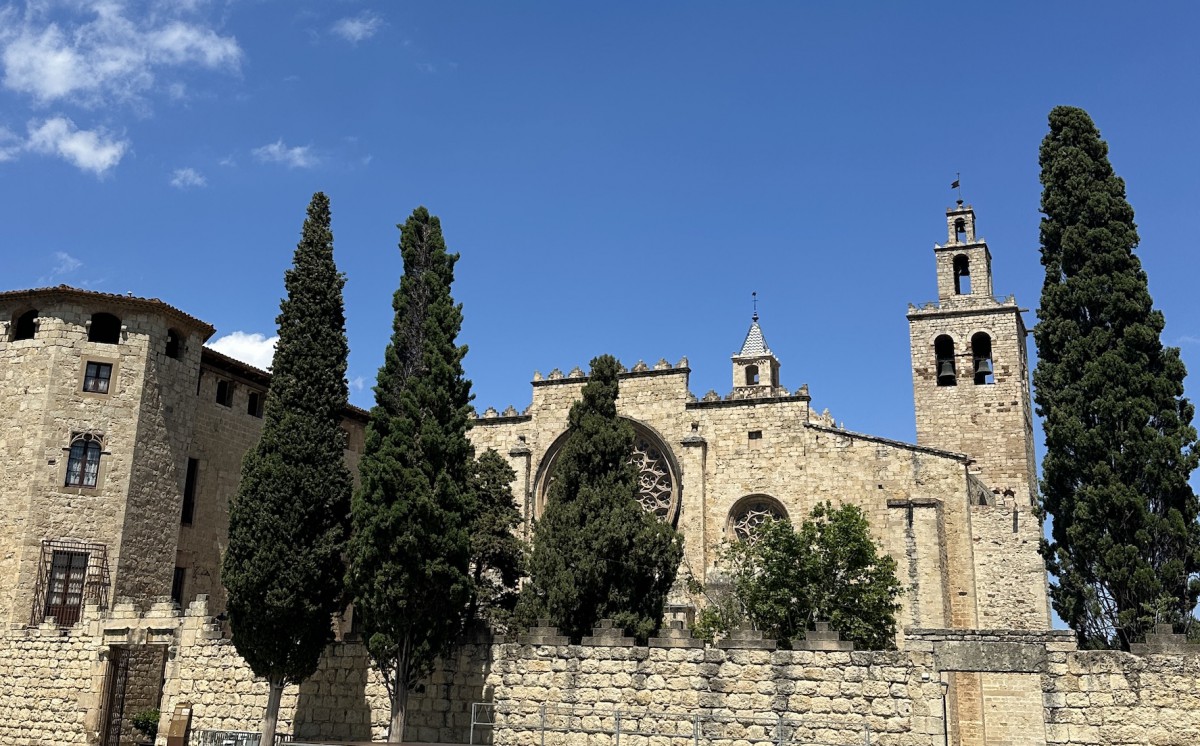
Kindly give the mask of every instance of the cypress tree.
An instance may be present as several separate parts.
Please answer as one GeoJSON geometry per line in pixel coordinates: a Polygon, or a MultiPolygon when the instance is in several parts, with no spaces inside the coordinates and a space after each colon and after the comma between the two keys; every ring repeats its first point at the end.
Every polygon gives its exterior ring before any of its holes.
{"type": "Polygon", "coordinates": [[[611,618],[627,632],[644,641],[660,626],[666,599],[682,558],[682,539],[675,530],[644,510],[638,502],[638,473],[630,458],[635,436],[631,424],[616,415],[619,363],[608,354],[591,360],[590,379],[569,413],[569,434],[558,457],[544,512],[535,528],[528,583],[524,587],[517,615],[524,624],[546,617],[566,635],[578,641],[602,618],[611,618]]]}
{"type": "Polygon", "coordinates": [[[471,553],[470,565],[473,589],[470,618],[484,621],[495,627],[506,627],[518,598],[517,586],[524,569],[524,545],[515,532],[521,521],[521,516],[514,502],[511,486],[517,474],[498,452],[489,448],[476,460],[472,477],[472,492],[475,503],[474,518],[470,531],[471,553]]]}
{"type": "Polygon", "coordinates": [[[384,679],[391,701],[390,740],[402,741],[409,690],[431,670],[435,658],[447,648],[462,626],[473,589],[469,572],[472,447],[465,434],[470,424],[470,382],[464,378],[462,363],[467,347],[455,344],[463,313],[450,294],[457,254],[447,253],[439,220],[420,206],[400,229],[404,272],[393,302],[395,312],[392,337],[375,385],[376,403],[371,412],[360,469],[361,483],[353,498],[348,580],[357,612],[362,615],[366,644],[384,679]]]}
{"type": "Polygon", "coordinates": [[[270,392],[265,403],[260,441],[245,455],[239,488],[230,505],[229,543],[222,564],[222,579],[228,593],[228,611],[235,647],[257,675],[267,678],[270,690],[262,727],[264,744],[273,742],[281,690],[314,674],[324,647],[332,638],[332,615],[341,608],[344,567],[341,561],[353,481],[344,464],[345,439],[339,424],[347,404],[347,346],[342,295],[344,278],[334,265],[329,200],[319,192],[311,200],[292,268],[285,273],[286,298],[281,302],[270,392]]]}
{"type": "Polygon", "coordinates": [[[1162,346],[1163,314],[1153,308],[1146,275],[1133,251],[1139,240],[1123,183],[1109,164],[1107,146],[1085,110],[1057,106],[1049,115],[1050,131],[1041,145],[1041,254],[1046,273],[1035,336],[1040,357],[1034,376],[1038,412],[1044,419],[1047,450],[1042,477],[1043,508],[1053,520],[1052,537],[1042,548],[1050,570],[1058,577],[1050,589],[1054,607],[1086,646],[1128,648],[1156,622],[1189,621],[1200,591],[1196,575],[1200,565],[1200,505],[1187,480],[1197,463],[1193,408],[1182,390],[1185,371],[1178,349],[1162,346]]]}

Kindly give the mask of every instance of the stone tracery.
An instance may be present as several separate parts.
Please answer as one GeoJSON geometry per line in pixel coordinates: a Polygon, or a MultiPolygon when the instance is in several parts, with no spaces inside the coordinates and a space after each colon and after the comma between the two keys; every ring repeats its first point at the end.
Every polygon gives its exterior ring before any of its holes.
{"type": "Polygon", "coordinates": [[[739,502],[731,513],[729,528],[736,540],[753,542],[756,529],[768,520],[782,520],[787,518],[786,512],[778,502],[768,496],[754,496],[739,502]]]}

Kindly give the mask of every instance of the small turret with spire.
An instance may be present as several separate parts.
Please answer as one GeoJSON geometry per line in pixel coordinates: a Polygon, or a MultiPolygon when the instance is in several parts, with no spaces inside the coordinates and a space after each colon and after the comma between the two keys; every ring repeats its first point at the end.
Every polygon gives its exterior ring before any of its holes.
{"type": "Polygon", "coordinates": [[[779,386],[779,377],[780,363],[768,346],[759,323],[759,315],[757,311],[757,295],[755,291],[752,296],[754,306],[751,325],[740,350],[732,356],[734,396],[739,397],[770,396],[776,394],[779,386]]]}

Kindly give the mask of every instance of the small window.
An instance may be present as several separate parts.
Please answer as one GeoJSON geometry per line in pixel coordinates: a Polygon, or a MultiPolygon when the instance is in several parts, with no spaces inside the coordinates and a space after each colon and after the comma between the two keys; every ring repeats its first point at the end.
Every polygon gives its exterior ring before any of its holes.
{"type": "Polygon", "coordinates": [[[983,332],[974,334],[971,341],[973,362],[974,382],[977,385],[985,385],[994,383],[991,339],[989,335],[983,332]]]}
{"type": "Polygon", "coordinates": [[[748,440],[762,440],[762,430],[756,430],[754,431],[748,431],[748,440]]]}
{"type": "Polygon", "coordinates": [[[941,335],[935,339],[935,355],[936,381],[938,386],[956,386],[956,381],[954,346],[953,340],[947,335],[941,335]]]}
{"type": "Polygon", "coordinates": [[[173,329],[169,329],[167,333],[167,337],[165,349],[165,354],[170,358],[175,359],[179,359],[181,352],[181,346],[179,333],[173,329]]]}
{"type": "Polygon", "coordinates": [[[222,380],[217,382],[215,402],[226,407],[231,407],[233,399],[232,385],[227,381],[222,380]]]}
{"type": "Polygon", "coordinates": [[[748,365],[745,370],[745,385],[749,386],[758,385],[760,377],[758,365],[748,365]]]}
{"type": "Polygon", "coordinates": [[[25,312],[15,319],[14,324],[14,332],[13,337],[14,341],[32,339],[36,336],[38,312],[34,309],[25,312]]]}
{"type": "Polygon", "coordinates": [[[111,314],[101,312],[92,315],[88,331],[88,341],[107,344],[118,344],[120,340],[121,329],[122,325],[119,318],[111,314]]]}
{"type": "Polygon", "coordinates": [[[171,592],[171,600],[175,603],[182,606],[186,569],[183,567],[176,566],[174,570],[171,592]]]}
{"type": "Polygon", "coordinates": [[[187,466],[181,514],[181,524],[186,525],[191,525],[194,517],[198,467],[198,460],[194,458],[189,458],[187,466]]]}
{"type": "Polygon", "coordinates": [[[109,390],[113,364],[92,362],[87,362],[83,387],[83,391],[90,393],[107,394],[109,390]]]}
{"type": "Polygon", "coordinates": [[[46,589],[46,601],[43,617],[53,617],[60,626],[72,626],[79,620],[83,603],[89,556],[87,552],[61,551],[54,551],[46,589]]]}
{"type": "Polygon", "coordinates": [[[960,254],[954,257],[953,266],[955,289],[955,294],[971,294],[971,286],[969,260],[966,255],[960,254]]]}
{"type": "Polygon", "coordinates": [[[263,416],[263,410],[264,396],[258,392],[251,391],[248,396],[247,414],[260,418],[263,416]]]}
{"type": "Polygon", "coordinates": [[[66,473],[65,486],[94,488],[97,484],[102,447],[99,438],[91,434],[80,434],[75,437],[70,447],[66,473]]]}

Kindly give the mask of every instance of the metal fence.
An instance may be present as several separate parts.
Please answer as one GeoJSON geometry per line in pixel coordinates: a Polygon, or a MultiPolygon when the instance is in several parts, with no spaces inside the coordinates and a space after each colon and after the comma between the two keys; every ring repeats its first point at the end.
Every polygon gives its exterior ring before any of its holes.
{"type": "MultiPolygon", "coordinates": [[[[257,732],[218,730],[192,730],[188,740],[189,746],[261,746],[261,734],[257,732]]],[[[291,746],[301,746],[293,741],[291,735],[277,733],[274,740],[275,745],[284,744],[291,746]]]]}
{"type": "Polygon", "coordinates": [[[874,743],[870,726],[861,715],[848,715],[844,718],[815,718],[781,715],[737,715],[714,712],[702,713],[643,708],[612,708],[555,704],[543,704],[531,707],[500,707],[491,703],[473,703],[470,745],[490,743],[491,732],[500,724],[506,729],[533,734],[530,743],[539,746],[561,746],[572,743],[598,744],[597,737],[607,736],[610,746],[702,746],[719,746],[736,742],[753,746],[870,746],[874,743]],[[572,736],[587,736],[578,741],[572,736]]]}

